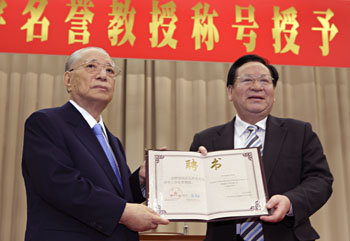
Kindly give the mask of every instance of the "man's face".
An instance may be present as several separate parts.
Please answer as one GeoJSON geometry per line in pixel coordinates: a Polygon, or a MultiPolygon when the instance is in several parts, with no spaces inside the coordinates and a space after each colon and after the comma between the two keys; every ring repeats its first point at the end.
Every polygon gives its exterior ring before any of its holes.
{"type": "Polygon", "coordinates": [[[268,68],[262,64],[258,62],[248,62],[237,69],[235,82],[233,87],[229,85],[228,90],[229,100],[233,102],[239,116],[245,121],[250,123],[252,122],[256,122],[266,117],[271,111],[274,101],[274,88],[270,72],[268,68]]]}
{"type": "Polygon", "coordinates": [[[81,58],[74,62],[72,66],[73,70],[65,72],[65,84],[68,90],[70,91],[71,99],[75,101],[84,108],[88,109],[96,105],[105,107],[111,100],[114,92],[115,80],[111,75],[112,72],[115,68],[115,64],[107,54],[101,51],[94,49],[90,49],[81,53],[81,58]]]}

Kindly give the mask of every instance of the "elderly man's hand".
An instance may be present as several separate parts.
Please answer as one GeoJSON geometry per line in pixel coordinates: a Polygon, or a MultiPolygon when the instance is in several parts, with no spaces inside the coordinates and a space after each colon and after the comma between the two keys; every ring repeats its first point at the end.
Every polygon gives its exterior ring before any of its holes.
{"type": "Polygon", "coordinates": [[[119,223],[123,224],[129,228],[129,229],[134,231],[137,232],[147,231],[148,230],[157,228],[159,224],[166,225],[170,223],[169,220],[162,218],[153,210],[141,204],[137,204],[127,203],[119,223]]]}
{"type": "MultiPolygon", "coordinates": [[[[145,185],[146,179],[146,173],[145,160],[141,166],[140,165],[139,175],[139,179],[140,185],[145,185]]],[[[164,146],[159,149],[162,151],[164,151],[168,149],[166,148],[168,147],[164,146]]]]}
{"type": "Polygon", "coordinates": [[[145,185],[146,179],[146,174],[145,161],[144,161],[140,168],[139,173],[139,179],[140,185],[145,185]]]}

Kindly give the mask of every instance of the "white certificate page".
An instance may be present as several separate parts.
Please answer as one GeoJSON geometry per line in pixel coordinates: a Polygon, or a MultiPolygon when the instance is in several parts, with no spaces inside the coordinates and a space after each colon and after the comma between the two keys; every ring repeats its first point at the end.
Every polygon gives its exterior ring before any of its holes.
{"type": "Polygon", "coordinates": [[[238,218],[254,216],[268,215],[268,211],[265,206],[267,198],[265,181],[261,168],[260,155],[257,148],[249,148],[224,151],[212,152],[205,156],[195,152],[169,151],[148,151],[147,170],[147,200],[148,206],[156,211],[164,217],[173,220],[200,220],[207,221],[225,218],[238,218]]]}

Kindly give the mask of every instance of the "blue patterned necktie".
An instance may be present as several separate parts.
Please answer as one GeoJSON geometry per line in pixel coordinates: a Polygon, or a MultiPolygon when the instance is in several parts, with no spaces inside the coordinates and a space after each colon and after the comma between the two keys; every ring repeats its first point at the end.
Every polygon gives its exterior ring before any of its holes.
{"type": "Polygon", "coordinates": [[[95,134],[105,153],[114,172],[118,182],[123,192],[123,186],[121,178],[117,165],[115,158],[111,150],[106,141],[102,132],[102,127],[101,125],[97,123],[92,129],[95,134]]]}
{"type": "MultiPolygon", "coordinates": [[[[245,222],[241,223],[240,230],[240,236],[246,241],[263,241],[264,239],[263,233],[262,226],[261,222],[256,218],[250,218],[245,221],[245,222]]],[[[245,147],[246,145],[247,149],[249,147],[260,147],[261,153],[262,155],[262,143],[260,139],[257,134],[258,128],[258,126],[252,125],[251,125],[247,127],[247,129],[250,133],[246,141],[245,147]]]]}

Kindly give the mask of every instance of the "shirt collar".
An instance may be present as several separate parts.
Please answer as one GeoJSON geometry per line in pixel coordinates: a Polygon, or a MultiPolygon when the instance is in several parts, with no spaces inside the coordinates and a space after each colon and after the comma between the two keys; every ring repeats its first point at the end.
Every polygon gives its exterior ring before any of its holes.
{"type": "Polygon", "coordinates": [[[103,120],[102,115],[100,115],[99,120],[99,122],[96,121],[93,116],[78,104],[73,100],[69,100],[70,103],[80,112],[83,117],[87,122],[89,124],[90,128],[92,128],[98,123],[102,126],[103,134],[107,137],[105,127],[103,123],[103,120]]]}
{"type": "MultiPolygon", "coordinates": [[[[236,114],[235,125],[235,131],[237,132],[238,136],[242,136],[242,134],[246,131],[247,127],[252,125],[244,121],[240,118],[238,114],[236,114]]],[[[267,116],[265,118],[254,124],[256,125],[261,129],[264,131],[266,130],[266,126],[267,116]]]]}

